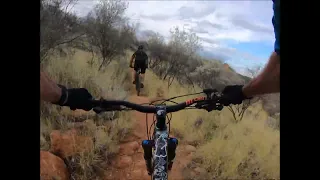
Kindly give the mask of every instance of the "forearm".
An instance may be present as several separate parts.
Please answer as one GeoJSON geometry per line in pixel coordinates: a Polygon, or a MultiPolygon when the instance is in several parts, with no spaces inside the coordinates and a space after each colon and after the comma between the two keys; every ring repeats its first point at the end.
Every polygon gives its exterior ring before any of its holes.
{"type": "Polygon", "coordinates": [[[246,97],[252,97],[256,95],[266,94],[271,93],[275,93],[280,92],[280,56],[279,56],[274,52],[273,52],[269,59],[268,63],[261,73],[256,77],[249,82],[248,84],[243,87],[243,92],[246,97]]]}
{"type": "Polygon", "coordinates": [[[130,64],[131,66],[134,59],[134,56],[132,56],[130,60],[130,64]]]}
{"type": "Polygon", "coordinates": [[[41,100],[47,101],[48,102],[55,103],[59,101],[61,96],[61,88],[53,81],[43,72],[40,72],[40,96],[41,100]]]}

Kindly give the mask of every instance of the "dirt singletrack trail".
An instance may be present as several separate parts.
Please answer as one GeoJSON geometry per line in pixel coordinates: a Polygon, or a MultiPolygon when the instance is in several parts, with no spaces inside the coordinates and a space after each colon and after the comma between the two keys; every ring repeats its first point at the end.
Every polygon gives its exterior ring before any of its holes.
{"type": "MultiPolygon", "coordinates": [[[[134,122],[133,132],[126,138],[121,142],[120,147],[119,153],[112,161],[111,165],[105,175],[106,179],[111,180],[124,180],[128,179],[135,180],[149,180],[152,178],[147,173],[145,162],[143,155],[143,150],[141,144],[142,140],[147,139],[146,120],[146,114],[135,111],[131,111],[134,122]]],[[[191,161],[193,152],[192,150],[186,148],[180,141],[176,151],[176,157],[172,169],[169,173],[168,179],[177,180],[183,180],[183,170],[187,165],[191,161]]],[[[134,95],[129,98],[130,101],[138,104],[147,103],[150,101],[148,97],[138,96],[134,95]]],[[[149,128],[153,121],[153,114],[148,114],[147,118],[149,128]]]]}

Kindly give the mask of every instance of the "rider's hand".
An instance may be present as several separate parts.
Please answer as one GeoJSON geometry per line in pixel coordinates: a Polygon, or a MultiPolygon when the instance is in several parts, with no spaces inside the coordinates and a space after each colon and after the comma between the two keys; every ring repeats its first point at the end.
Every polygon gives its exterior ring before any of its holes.
{"type": "Polygon", "coordinates": [[[221,99],[222,103],[226,106],[230,105],[231,104],[241,104],[243,100],[248,99],[243,93],[242,89],[243,87],[243,85],[232,85],[230,86],[226,86],[222,92],[223,95],[221,99]]]}
{"type": "Polygon", "coordinates": [[[87,89],[83,88],[74,88],[66,89],[64,86],[60,85],[59,86],[61,87],[62,91],[62,95],[60,101],[56,104],[58,104],[61,106],[69,106],[71,110],[80,109],[82,109],[88,111],[92,109],[92,105],[90,100],[92,100],[93,99],[91,94],[89,93],[87,89]]]}

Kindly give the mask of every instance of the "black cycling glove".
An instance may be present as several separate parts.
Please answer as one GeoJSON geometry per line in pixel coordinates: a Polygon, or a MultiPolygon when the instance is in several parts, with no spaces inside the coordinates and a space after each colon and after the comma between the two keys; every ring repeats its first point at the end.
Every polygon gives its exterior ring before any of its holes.
{"type": "Polygon", "coordinates": [[[241,104],[243,100],[248,99],[243,93],[242,89],[243,87],[243,85],[232,85],[230,86],[226,86],[222,92],[223,95],[221,99],[222,103],[226,106],[230,105],[231,104],[241,104]]]}
{"type": "Polygon", "coordinates": [[[75,88],[65,89],[67,88],[61,85],[57,85],[62,89],[62,94],[60,99],[58,103],[55,103],[61,106],[69,106],[71,110],[80,109],[82,109],[88,111],[92,109],[92,105],[90,100],[92,100],[93,99],[91,94],[89,93],[87,89],[83,88],[75,88]]]}

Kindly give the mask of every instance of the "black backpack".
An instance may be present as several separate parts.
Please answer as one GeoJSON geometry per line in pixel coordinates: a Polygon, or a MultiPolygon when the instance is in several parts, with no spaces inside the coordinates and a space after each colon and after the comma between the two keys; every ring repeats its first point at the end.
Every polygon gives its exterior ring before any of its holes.
{"type": "Polygon", "coordinates": [[[137,50],[135,53],[135,61],[140,62],[145,62],[143,61],[147,60],[147,56],[145,52],[142,50],[137,50]]]}

